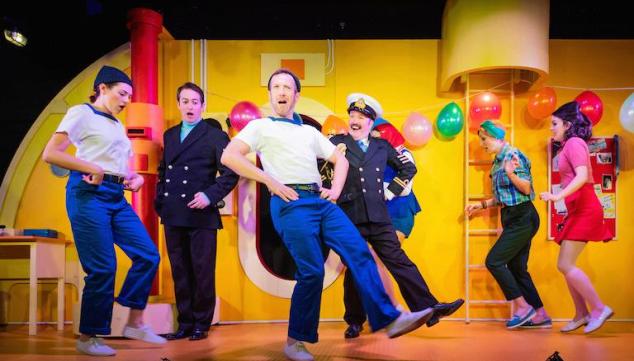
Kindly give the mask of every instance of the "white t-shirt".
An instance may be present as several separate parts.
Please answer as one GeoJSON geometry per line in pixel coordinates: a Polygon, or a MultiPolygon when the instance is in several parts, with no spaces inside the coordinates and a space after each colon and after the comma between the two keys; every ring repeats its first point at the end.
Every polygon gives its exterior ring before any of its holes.
{"type": "Polygon", "coordinates": [[[252,151],[256,151],[260,157],[264,171],[280,183],[287,184],[305,184],[316,183],[321,186],[321,177],[317,168],[317,158],[324,159],[330,158],[335,150],[335,146],[315,128],[307,124],[298,125],[282,121],[274,121],[269,118],[261,118],[249,122],[236,137],[248,145],[252,151]]]}
{"type": "Polygon", "coordinates": [[[128,175],[128,160],[132,156],[131,143],[126,134],[124,126],[112,116],[101,112],[86,104],[70,107],[55,132],[67,134],[72,144],[77,148],[76,157],[83,160],[99,165],[106,173],[124,176],[128,175]]]}

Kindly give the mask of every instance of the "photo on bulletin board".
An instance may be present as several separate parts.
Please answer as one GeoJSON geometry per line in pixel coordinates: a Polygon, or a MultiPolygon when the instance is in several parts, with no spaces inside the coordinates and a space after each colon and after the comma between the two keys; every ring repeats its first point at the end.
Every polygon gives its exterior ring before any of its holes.
{"type": "MultiPolygon", "coordinates": [[[[619,141],[618,136],[612,137],[593,137],[587,142],[590,155],[590,164],[594,180],[594,190],[603,208],[604,222],[615,236],[613,239],[617,239],[616,232],[617,213],[616,208],[616,195],[618,188],[618,183],[617,179],[619,167],[618,146],[619,141]]],[[[550,141],[548,147],[548,182],[550,191],[555,195],[562,191],[559,169],[560,161],[558,145],[550,141]]],[[[567,212],[564,199],[557,202],[549,202],[548,209],[548,236],[550,240],[554,239],[556,234],[561,231],[567,212]]]]}
{"type": "Polygon", "coordinates": [[[603,174],[602,177],[602,189],[603,191],[608,190],[612,190],[613,179],[611,174],[603,174]]]}
{"type": "Polygon", "coordinates": [[[611,164],[612,162],[612,154],[610,153],[598,153],[596,154],[597,164],[611,164]]]}

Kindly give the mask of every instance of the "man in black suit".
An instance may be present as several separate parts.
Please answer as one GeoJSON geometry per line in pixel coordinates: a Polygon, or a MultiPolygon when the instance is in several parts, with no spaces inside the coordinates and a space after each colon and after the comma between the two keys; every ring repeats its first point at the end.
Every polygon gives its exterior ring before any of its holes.
{"type": "Polygon", "coordinates": [[[178,106],[182,117],[182,122],[166,131],[164,135],[164,154],[159,166],[159,177],[155,207],[164,225],[166,243],[173,276],[179,327],[176,332],[166,335],[167,340],[186,338],[197,340],[206,338],[211,322],[215,305],[215,275],[217,231],[223,227],[217,206],[234,187],[238,180],[238,176],[220,163],[221,154],[229,141],[227,134],[205,121],[201,121],[201,114],[204,108],[204,93],[197,85],[188,82],[177,89],[178,106]]]}
{"type": "MultiPolygon", "coordinates": [[[[331,140],[340,150],[344,151],[350,165],[345,184],[337,203],[341,207],[358,229],[363,237],[371,244],[374,251],[395,279],[406,302],[411,311],[419,311],[433,306],[434,314],[427,322],[428,328],[438,322],[439,318],[452,314],[463,304],[463,300],[459,299],[451,303],[439,303],[431,293],[417,267],[408,257],[403,250],[391,221],[385,201],[401,194],[416,172],[416,166],[405,156],[400,154],[385,140],[369,136],[374,120],[382,114],[381,105],[372,97],[359,93],[352,93],[347,98],[349,118],[349,135],[335,135],[331,140]],[[384,186],[384,171],[388,164],[399,173],[392,181],[384,186]]],[[[358,337],[366,317],[352,277],[347,269],[344,278],[344,300],[346,311],[344,317],[349,326],[344,334],[346,338],[358,337]]]]}

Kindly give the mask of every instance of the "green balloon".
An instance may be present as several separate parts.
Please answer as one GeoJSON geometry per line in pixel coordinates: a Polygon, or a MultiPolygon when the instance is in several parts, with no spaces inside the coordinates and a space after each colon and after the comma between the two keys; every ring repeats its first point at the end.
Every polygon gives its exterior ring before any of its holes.
{"type": "Polygon", "coordinates": [[[439,133],[443,136],[448,138],[452,138],[461,132],[464,124],[464,117],[461,109],[455,102],[451,102],[444,107],[440,112],[437,118],[436,126],[439,133]]]}

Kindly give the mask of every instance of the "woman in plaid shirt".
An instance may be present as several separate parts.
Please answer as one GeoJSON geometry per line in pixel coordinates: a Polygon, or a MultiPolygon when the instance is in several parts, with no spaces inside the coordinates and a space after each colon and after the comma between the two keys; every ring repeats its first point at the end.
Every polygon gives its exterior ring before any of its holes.
{"type": "Polygon", "coordinates": [[[478,134],[481,146],[489,153],[495,154],[492,168],[490,173],[493,197],[478,203],[469,204],[465,210],[468,216],[479,210],[492,207],[501,207],[501,219],[503,230],[499,238],[488,253],[485,264],[500,286],[507,300],[512,302],[515,313],[506,325],[508,329],[520,327],[529,328],[552,328],[552,321],[548,316],[527,268],[531,242],[539,227],[540,222],[538,214],[532,202],[535,196],[532,184],[531,167],[530,160],[522,153],[504,140],[505,132],[504,127],[487,120],[481,124],[478,134]]]}

